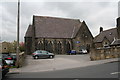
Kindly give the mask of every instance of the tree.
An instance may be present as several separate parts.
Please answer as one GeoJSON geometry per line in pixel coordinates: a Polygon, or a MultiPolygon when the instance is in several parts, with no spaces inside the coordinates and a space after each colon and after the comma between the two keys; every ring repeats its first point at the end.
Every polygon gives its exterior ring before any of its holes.
{"type": "Polygon", "coordinates": [[[25,46],[24,42],[21,42],[19,46],[19,50],[22,52],[25,51],[25,46]]]}

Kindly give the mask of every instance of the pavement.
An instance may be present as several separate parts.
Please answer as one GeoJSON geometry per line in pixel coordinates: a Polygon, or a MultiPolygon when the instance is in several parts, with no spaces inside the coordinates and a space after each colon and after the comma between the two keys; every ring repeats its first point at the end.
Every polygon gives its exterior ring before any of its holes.
{"type": "Polygon", "coordinates": [[[52,71],[61,70],[68,69],[77,68],[90,66],[95,65],[102,64],[110,62],[118,61],[118,59],[120,60],[119,58],[106,59],[102,60],[90,61],[89,54],[84,54],[86,55],[56,55],[55,58],[51,59],[38,59],[36,60],[31,57],[33,56],[28,55],[26,58],[26,62],[25,60],[26,65],[24,65],[24,66],[20,68],[16,68],[10,69],[10,72],[8,73],[16,73],[31,72],[39,72],[52,71]]]}

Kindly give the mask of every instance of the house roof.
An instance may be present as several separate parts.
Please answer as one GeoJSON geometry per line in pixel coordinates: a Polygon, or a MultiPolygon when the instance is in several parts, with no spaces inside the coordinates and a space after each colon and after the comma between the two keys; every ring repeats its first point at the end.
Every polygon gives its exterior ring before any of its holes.
{"type": "Polygon", "coordinates": [[[118,39],[114,40],[111,44],[111,46],[118,45],[120,45],[120,39],[118,39]]]}
{"type": "Polygon", "coordinates": [[[94,42],[102,42],[104,39],[105,36],[109,41],[111,44],[115,37],[116,39],[118,36],[117,32],[117,28],[113,28],[111,29],[110,29],[103,31],[97,35],[94,39],[94,42]]]}
{"type": "Polygon", "coordinates": [[[27,31],[25,35],[25,37],[32,37],[32,25],[29,25],[27,31]]]}
{"type": "Polygon", "coordinates": [[[33,16],[33,21],[34,19],[33,23],[35,27],[35,36],[38,37],[53,38],[74,38],[76,35],[78,31],[79,30],[82,23],[78,20],[80,19],[73,19],[59,18],[53,17],[39,16],[33,16]]]}

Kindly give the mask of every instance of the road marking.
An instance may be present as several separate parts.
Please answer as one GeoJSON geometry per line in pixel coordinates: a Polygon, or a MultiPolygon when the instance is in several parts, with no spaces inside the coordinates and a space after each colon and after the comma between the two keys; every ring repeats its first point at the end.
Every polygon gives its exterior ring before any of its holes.
{"type": "Polygon", "coordinates": [[[109,73],[113,75],[115,74],[119,74],[120,72],[112,72],[114,73],[109,73]]]}

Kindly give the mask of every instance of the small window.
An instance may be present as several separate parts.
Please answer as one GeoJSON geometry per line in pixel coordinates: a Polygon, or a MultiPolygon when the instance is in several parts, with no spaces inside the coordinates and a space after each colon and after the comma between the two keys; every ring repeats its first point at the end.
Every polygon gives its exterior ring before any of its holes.
{"type": "Polygon", "coordinates": [[[106,45],[109,43],[105,42],[106,45]]]}
{"type": "Polygon", "coordinates": [[[109,43],[108,42],[104,42],[103,46],[106,47],[110,46],[109,45],[109,43]]]}

